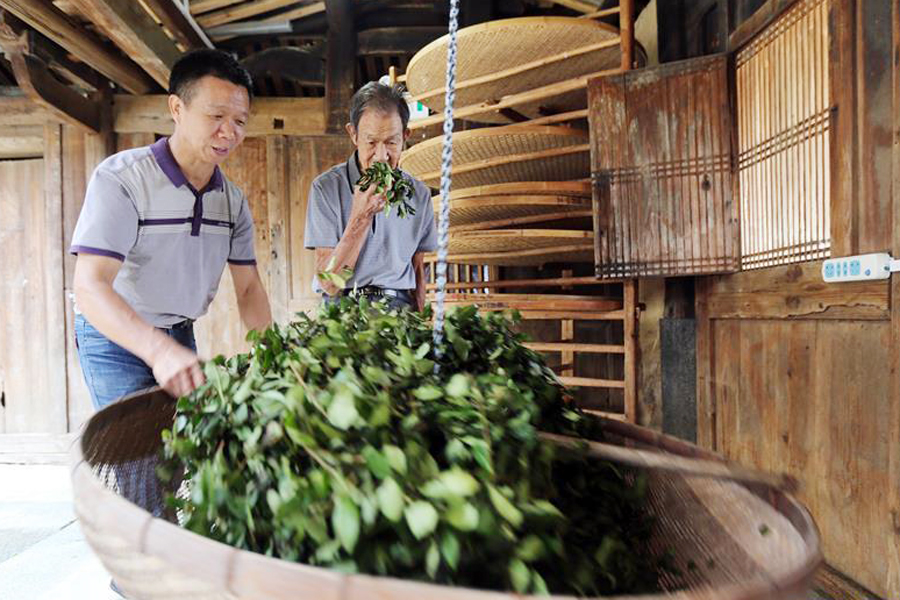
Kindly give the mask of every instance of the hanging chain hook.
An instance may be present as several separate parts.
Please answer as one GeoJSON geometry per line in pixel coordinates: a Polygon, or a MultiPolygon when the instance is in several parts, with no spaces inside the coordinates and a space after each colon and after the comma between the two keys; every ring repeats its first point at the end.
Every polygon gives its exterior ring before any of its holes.
{"type": "Polygon", "coordinates": [[[453,109],[455,98],[455,85],[457,58],[457,37],[459,9],[457,0],[450,0],[449,23],[449,35],[447,55],[446,88],[443,129],[443,139],[440,190],[440,211],[438,229],[438,253],[436,267],[436,281],[437,285],[433,340],[435,355],[438,360],[435,365],[435,371],[439,369],[439,361],[443,354],[443,332],[445,312],[445,292],[447,280],[447,264],[450,208],[449,196],[451,187],[453,116],[453,109]]]}

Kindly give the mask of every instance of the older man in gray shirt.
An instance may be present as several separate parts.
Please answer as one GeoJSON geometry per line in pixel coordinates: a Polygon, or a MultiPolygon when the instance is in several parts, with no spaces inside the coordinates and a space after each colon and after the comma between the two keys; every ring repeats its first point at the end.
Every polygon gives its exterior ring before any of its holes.
{"type": "Polygon", "coordinates": [[[316,251],[316,271],[338,273],[347,267],[354,272],[345,289],[339,288],[334,282],[316,277],[313,282],[314,291],[329,299],[341,296],[355,289],[357,294],[374,299],[386,299],[391,307],[423,308],[425,300],[424,253],[434,251],[438,245],[430,192],[425,184],[403,173],[412,184],[413,192],[407,201],[415,210],[415,214],[400,218],[396,209],[384,215],[385,197],[375,192],[375,185],[362,192],[356,185],[361,173],[377,162],[387,163],[396,169],[408,132],[409,109],[399,89],[371,81],[356,93],[351,101],[350,120],[346,129],[356,147],[354,154],[344,163],[334,166],[314,180],[309,195],[305,236],[305,247],[316,251]]]}

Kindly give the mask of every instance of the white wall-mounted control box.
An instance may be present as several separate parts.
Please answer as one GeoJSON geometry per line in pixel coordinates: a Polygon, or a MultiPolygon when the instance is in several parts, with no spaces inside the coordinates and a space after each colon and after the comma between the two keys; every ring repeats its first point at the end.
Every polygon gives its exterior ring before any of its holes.
{"type": "Polygon", "coordinates": [[[890,277],[892,270],[892,257],[886,253],[869,254],[830,259],[824,261],[822,267],[823,280],[830,283],[885,279],[890,277]]]}

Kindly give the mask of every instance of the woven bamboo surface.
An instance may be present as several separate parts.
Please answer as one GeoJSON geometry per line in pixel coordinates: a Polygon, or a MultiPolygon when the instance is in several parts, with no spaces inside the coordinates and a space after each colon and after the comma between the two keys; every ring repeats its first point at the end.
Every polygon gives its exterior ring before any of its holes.
{"type": "MultiPolygon", "coordinates": [[[[158,492],[164,491],[153,475],[163,429],[171,426],[176,401],[157,389],[129,397],[94,414],[72,451],[74,508],[87,541],[128,597],[137,600],[294,600],[301,597],[331,600],[420,600],[514,600],[524,596],[362,575],[348,575],[239,550],[180,528],[161,506],[160,493],[146,494],[138,500],[128,486],[136,480],[158,492]]],[[[818,532],[809,514],[793,497],[777,489],[761,487],[754,492],[738,483],[658,471],[649,471],[648,510],[655,531],[649,549],[668,554],[683,574],[660,581],[671,592],[640,597],[644,600],[761,600],[765,599],[802,600],[822,559],[818,532]]],[[[704,459],[718,458],[692,445],[634,425],[601,418],[609,442],[704,459]]]]}
{"type": "MultiPolygon", "coordinates": [[[[591,193],[590,184],[586,182],[526,182],[478,186],[450,192],[450,227],[483,222],[522,218],[542,215],[551,216],[558,216],[568,212],[590,210],[591,206],[591,193]]],[[[434,196],[433,201],[435,212],[440,211],[440,196],[434,196]]]]}
{"type": "Polygon", "coordinates": [[[585,242],[592,247],[593,241],[593,231],[582,231],[547,229],[505,229],[506,230],[470,231],[450,234],[449,240],[449,253],[454,254],[505,252],[515,252],[529,250],[535,250],[570,244],[578,245],[585,242]]]}
{"type": "Polygon", "coordinates": [[[485,310],[505,310],[509,309],[522,310],[541,310],[592,311],[610,311],[623,309],[621,299],[579,295],[492,293],[451,293],[445,295],[445,303],[450,306],[476,305],[485,310]]]}
{"type": "MultiPolygon", "coordinates": [[[[618,29],[597,21],[567,17],[523,17],[486,22],[462,29],[458,33],[458,53],[456,106],[466,106],[600,71],[616,68],[622,63],[618,29]]],[[[443,112],[448,36],[444,36],[423,47],[411,60],[406,72],[409,91],[435,112],[443,112]]],[[[583,91],[516,107],[516,111],[530,118],[540,117],[539,107],[550,108],[557,113],[586,107],[586,95],[583,91]]],[[[511,118],[499,112],[477,117],[478,122],[510,123],[511,118]]]]}
{"type": "MultiPolygon", "coordinates": [[[[449,254],[447,259],[449,263],[462,264],[503,266],[538,266],[550,263],[578,262],[587,263],[593,262],[594,257],[592,240],[588,239],[581,242],[533,249],[497,252],[485,252],[449,254]]],[[[426,262],[436,260],[436,254],[429,254],[425,258],[426,262]]]]}
{"type": "MultiPolygon", "coordinates": [[[[518,126],[479,129],[463,131],[453,135],[453,187],[462,188],[512,182],[534,181],[538,182],[579,180],[590,176],[590,158],[589,139],[586,132],[565,127],[543,126],[518,126]]],[[[443,135],[415,145],[405,151],[401,159],[402,168],[434,189],[439,186],[443,135]]]]}

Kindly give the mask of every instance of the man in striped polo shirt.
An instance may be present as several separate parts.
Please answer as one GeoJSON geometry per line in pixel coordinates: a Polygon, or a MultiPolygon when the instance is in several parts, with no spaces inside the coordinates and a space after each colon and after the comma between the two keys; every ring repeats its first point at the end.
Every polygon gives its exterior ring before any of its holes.
{"type": "Polygon", "coordinates": [[[74,279],[76,306],[75,333],[82,369],[95,406],[100,408],[129,393],[159,384],[176,398],[204,383],[191,323],[204,314],[215,295],[226,263],[233,278],[241,320],[248,329],[265,329],[271,322],[270,306],[255,266],[253,219],[245,195],[221,173],[219,166],[242,143],[249,114],[252,83],[249,74],[227,53],[216,50],[201,50],[185,55],[172,67],[168,103],[175,125],[174,133],[150,146],[118,153],[101,162],[92,176],[73,237],[71,252],[77,255],[74,279]]]}

